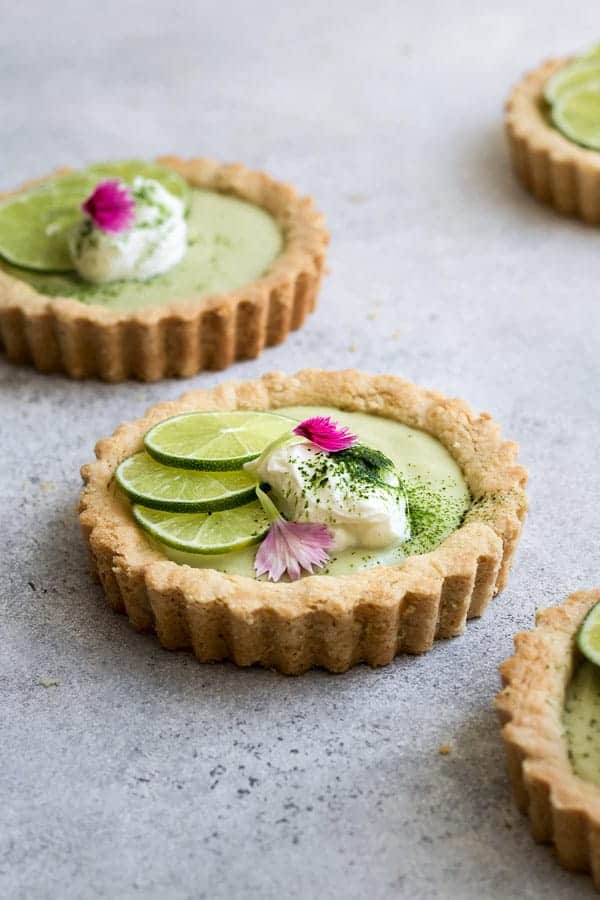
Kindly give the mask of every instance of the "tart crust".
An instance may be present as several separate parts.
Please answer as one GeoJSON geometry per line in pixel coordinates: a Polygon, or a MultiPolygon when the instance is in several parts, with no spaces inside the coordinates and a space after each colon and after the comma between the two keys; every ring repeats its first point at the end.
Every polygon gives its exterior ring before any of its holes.
{"type": "MultiPolygon", "coordinates": [[[[72,298],[49,298],[24,282],[0,270],[0,343],[10,361],[31,362],[42,372],[62,371],[74,378],[97,377],[114,383],[130,378],[153,381],[172,376],[187,377],[205,369],[223,369],[237,360],[256,358],[265,347],[283,342],[291,330],[299,328],[315,306],[329,238],[322,217],[309,197],[300,197],[290,185],[275,181],[263,173],[251,171],[239,164],[221,164],[205,159],[182,160],[172,156],[158,158],[158,162],[180,173],[191,185],[231,194],[266,209],[282,227],[285,248],[264,276],[234,292],[186,300],[175,300],[133,312],[108,310],[100,305],[85,304],[72,298]]],[[[29,182],[19,190],[24,190],[37,182],[29,182]]],[[[68,168],[52,174],[67,174],[68,168]]]]}
{"type": "Polygon", "coordinates": [[[590,224],[600,224],[600,152],[584,148],[570,141],[549,123],[543,93],[546,82],[556,71],[569,62],[569,58],[548,61],[527,75],[515,86],[506,103],[505,124],[513,166],[524,186],[539,200],[552,206],[560,213],[578,217],[590,224]]]}
{"type": "Polygon", "coordinates": [[[515,800],[520,809],[529,815],[533,836],[537,841],[554,843],[560,863],[570,870],[591,872],[596,888],[600,888],[600,788],[578,777],[571,767],[562,722],[566,691],[578,657],[575,640],[579,626],[592,606],[600,600],[600,589],[572,594],[563,605],[539,611],[534,631],[518,634],[515,639],[516,653],[500,667],[504,687],[495,700],[503,725],[502,731],[515,800]]]}
{"type": "Polygon", "coordinates": [[[114,610],[126,613],[136,629],[155,630],[163,647],[173,649],[191,648],[202,662],[229,659],[240,665],[258,664],[296,675],[316,665],[339,673],[362,661],[377,666],[389,663],[398,652],[421,653],[430,649],[435,638],[447,638],[462,634],[467,618],[481,615],[492,596],[505,586],[526,511],[526,469],[516,464],[517,444],[501,440],[497,424],[485,413],[478,417],[463,403],[391,376],[371,376],[355,371],[304,370],[292,376],[272,372],[255,381],[225,383],[213,389],[185,393],[179,400],[153,406],[142,419],[126,423],[96,446],[97,461],[84,467],[80,520],[91,554],[92,565],[114,610]],[[386,417],[429,432],[449,450],[462,469],[474,501],[462,526],[431,553],[410,557],[397,566],[375,568],[347,576],[309,576],[291,583],[273,583],[175,564],[153,547],[133,520],[128,504],[117,496],[113,475],[119,462],[142,447],[144,433],[159,420],[182,412],[195,410],[270,409],[301,404],[324,404],[386,417]]]}

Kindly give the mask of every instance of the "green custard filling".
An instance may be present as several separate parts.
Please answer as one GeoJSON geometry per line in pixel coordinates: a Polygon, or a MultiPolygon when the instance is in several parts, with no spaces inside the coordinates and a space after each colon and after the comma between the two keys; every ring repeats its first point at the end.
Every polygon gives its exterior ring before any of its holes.
{"type": "MultiPolygon", "coordinates": [[[[459,527],[470,504],[471,498],[460,468],[448,452],[436,439],[425,433],[389,419],[362,413],[341,411],[330,407],[306,406],[294,406],[278,409],[278,413],[300,420],[318,415],[328,415],[351,429],[367,445],[383,452],[392,460],[404,486],[408,502],[411,527],[411,539],[403,544],[375,550],[347,549],[333,556],[319,574],[348,575],[361,570],[377,566],[398,564],[408,555],[428,552],[440,544],[445,538],[459,527]]],[[[254,577],[255,546],[238,552],[217,556],[183,553],[161,544],[160,550],[173,561],[196,567],[217,569],[227,573],[254,577]]]]}
{"type": "Polygon", "coordinates": [[[576,774],[586,781],[600,786],[600,668],[592,663],[584,660],[576,671],[572,681],[568,688],[563,717],[571,763],[576,774]]]}
{"type": "Polygon", "coordinates": [[[188,220],[188,250],[182,261],[169,271],[146,281],[126,281],[96,285],[85,282],[74,273],[50,273],[28,270],[0,261],[0,268],[12,276],[28,283],[41,293],[53,297],[70,297],[87,304],[98,304],[114,310],[131,311],[173,300],[195,298],[236,290],[262,276],[281,253],[283,245],[282,232],[273,217],[263,209],[240,199],[205,189],[193,189],[188,220]]]}

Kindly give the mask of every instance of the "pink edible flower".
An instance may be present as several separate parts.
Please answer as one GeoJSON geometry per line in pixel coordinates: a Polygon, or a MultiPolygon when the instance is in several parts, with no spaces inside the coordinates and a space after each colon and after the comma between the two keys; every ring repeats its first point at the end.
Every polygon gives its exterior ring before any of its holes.
{"type": "Polygon", "coordinates": [[[95,225],[104,231],[116,234],[130,227],[134,218],[134,201],[126,185],[118,180],[108,180],[99,183],[91,194],[82,205],[82,210],[91,218],[95,225]]]}
{"type": "Polygon", "coordinates": [[[333,453],[347,449],[356,443],[357,437],[345,426],[340,425],[328,416],[318,416],[306,419],[293,429],[294,434],[305,438],[322,450],[333,453]]]}
{"type": "Polygon", "coordinates": [[[266,573],[272,581],[279,581],[285,572],[291,580],[296,580],[303,569],[312,575],[314,566],[321,568],[329,558],[328,550],[333,546],[333,538],[327,526],[322,524],[289,522],[278,516],[272,524],[256,555],[255,562],[255,570],[258,577],[266,573]]]}

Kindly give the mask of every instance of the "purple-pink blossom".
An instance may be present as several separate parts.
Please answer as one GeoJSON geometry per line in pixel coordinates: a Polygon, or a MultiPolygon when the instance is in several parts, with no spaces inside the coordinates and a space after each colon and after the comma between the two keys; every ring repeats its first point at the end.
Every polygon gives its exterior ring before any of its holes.
{"type": "Polygon", "coordinates": [[[104,231],[116,234],[130,227],[134,218],[134,209],[135,203],[126,185],[122,182],[116,179],[100,182],[82,205],[82,209],[92,220],[96,226],[104,231]]]}
{"type": "Polygon", "coordinates": [[[255,562],[255,570],[258,577],[266,573],[272,581],[279,581],[285,573],[292,580],[298,579],[303,569],[309,573],[313,574],[313,567],[322,567],[329,558],[328,551],[333,547],[333,538],[327,526],[322,524],[289,522],[278,516],[273,522],[256,555],[255,562]]]}
{"type": "Polygon", "coordinates": [[[347,426],[343,426],[328,416],[316,416],[300,422],[293,430],[294,434],[305,438],[322,450],[332,453],[344,450],[354,445],[357,440],[357,436],[353,434],[347,426]]]}

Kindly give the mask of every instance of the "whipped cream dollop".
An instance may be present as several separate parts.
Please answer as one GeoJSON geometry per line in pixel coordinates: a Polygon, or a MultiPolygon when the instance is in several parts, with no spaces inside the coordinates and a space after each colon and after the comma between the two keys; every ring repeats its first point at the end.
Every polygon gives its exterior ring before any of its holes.
{"type": "Polygon", "coordinates": [[[410,525],[406,500],[398,477],[391,462],[384,454],[360,444],[338,453],[327,453],[308,443],[280,445],[247,466],[261,481],[271,486],[271,497],[289,521],[321,523],[329,525],[334,541],[334,550],[339,551],[354,547],[378,548],[400,543],[410,538],[410,525]]]}
{"type": "Polygon", "coordinates": [[[74,266],[79,274],[87,281],[98,284],[123,280],[146,280],[167,271],[181,261],[187,249],[187,228],[183,203],[156,180],[136,176],[131,189],[134,202],[134,217],[131,226],[117,233],[101,229],[88,214],[75,228],[70,237],[69,246],[74,266]]]}

